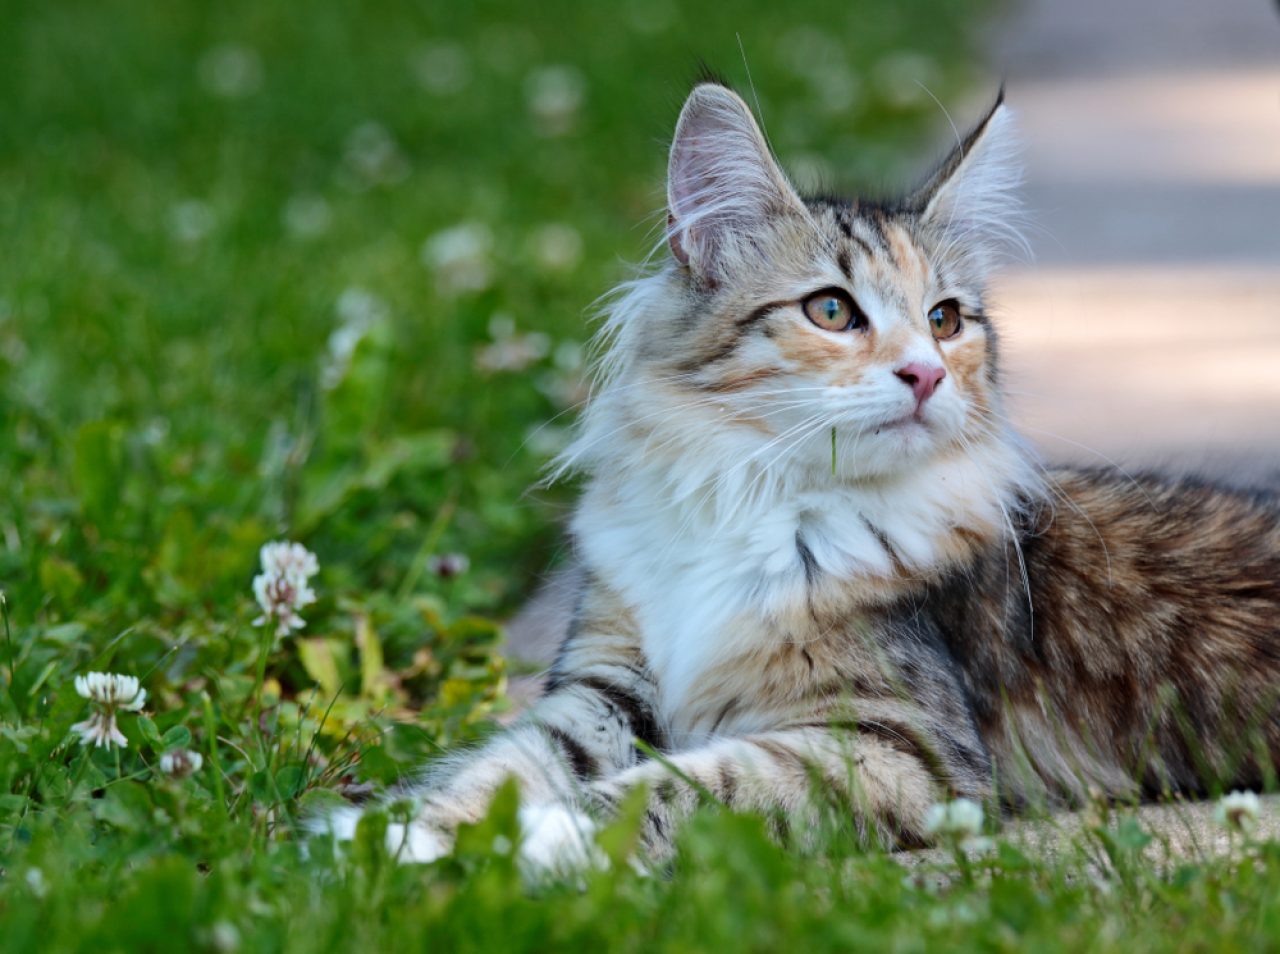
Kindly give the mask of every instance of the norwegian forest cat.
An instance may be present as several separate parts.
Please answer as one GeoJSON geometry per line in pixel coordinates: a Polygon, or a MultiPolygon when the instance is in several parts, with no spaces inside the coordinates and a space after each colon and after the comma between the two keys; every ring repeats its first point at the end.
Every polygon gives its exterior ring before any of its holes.
{"type": "MultiPolygon", "coordinates": [[[[535,866],[587,860],[592,830],[638,785],[649,791],[642,838],[650,856],[664,857],[681,820],[709,795],[732,809],[768,813],[793,838],[833,806],[862,837],[891,847],[921,844],[928,805],[958,795],[1015,807],[1078,802],[1082,796],[1137,797],[1267,781],[1280,746],[1280,506],[1272,495],[1233,492],[1192,480],[1041,466],[1012,430],[1003,411],[996,332],[986,306],[987,282],[1017,217],[1011,117],[1001,100],[917,192],[896,203],[800,197],[777,165],[746,104],[725,86],[707,82],[694,88],[680,115],[669,157],[667,252],[662,268],[623,286],[609,314],[598,386],[562,466],[588,475],[571,533],[584,581],[544,697],[516,724],[477,749],[443,760],[414,789],[416,817],[387,831],[401,859],[427,861],[449,852],[456,825],[482,817],[496,788],[511,775],[521,788],[525,862],[535,866]]],[[[357,808],[326,820],[339,837],[353,833],[357,808]]]]}

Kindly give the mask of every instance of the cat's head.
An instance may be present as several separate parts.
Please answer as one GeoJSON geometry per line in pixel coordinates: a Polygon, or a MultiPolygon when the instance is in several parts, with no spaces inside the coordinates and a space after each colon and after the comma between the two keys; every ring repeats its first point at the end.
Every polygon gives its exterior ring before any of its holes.
{"type": "Polygon", "coordinates": [[[696,86],[682,109],[671,148],[668,180],[667,263],[660,273],[630,284],[610,316],[607,373],[594,416],[575,451],[590,459],[609,455],[601,444],[629,440],[649,455],[705,453],[707,467],[833,473],[844,479],[879,478],[918,464],[924,458],[986,443],[1001,427],[994,331],[983,307],[985,288],[998,246],[1012,234],[1018,177],[1009,111],[1000,101],[916,192],[896,203],[801,198],[781,171],[745,102],[723,85],[696,86]]]}

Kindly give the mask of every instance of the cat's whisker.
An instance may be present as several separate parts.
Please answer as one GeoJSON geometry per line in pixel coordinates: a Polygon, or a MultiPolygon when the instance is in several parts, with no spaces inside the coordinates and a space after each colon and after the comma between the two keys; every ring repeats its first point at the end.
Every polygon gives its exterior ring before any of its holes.
{"type": "Polygon", "coordinates": [[[813,426],[822,422],[823,414],[818,412],[789,427],[776,437],[721,474],[710,484],[707,492],[699,502],[700,506],[706,504],[711,496],[724,487],[729,476],[749,467],[754,467],[757,473],[745,490],[740,491],[728,510],[723,512],[718,522],[721,526],[725,525],[742,506],[749,504],[755,486],[768,472],[770,465],[759,460],[768,450],[813,426]]]}
{"type": "Polygon", "coordinates": [[[714,406],[715,402],[707,399],[697,398],[672,407],[666,406],[654,411],[647,412],[637,417],[627,417],[616,427],[602,434],[593,434],[578,439],[552,463],[556,465],[553,475],[545,479],[549,481],[557,479],[573,467],[574,460],[587,455],[588,451],[600,444],[606,443],[619,434],[633,427],[657,419],[668,420],[699,406],[714,406]]]}
{"type": "Polygon", "coordinates": [[[1097,449],[1054,432],[1040,428],[1033,427],[1023,424],[1022,429],[1054,438],[1093,454],[1128,479],[1132,486],[1141,493],[1154,510],[1156,506],[1154,501],[1138,481],[1124,468],[1117,462],[1097,449]]]}
{"type": "MultiPolygon", "coordinates": [[[[671,416],[698,407],[714,408],[718,406],[729,407],[730,401],[721,395],[703,395],[699,394],[680,404],[626,420],[611,431],[597,435],[592,435],[584,443],[582,438],[572,444],[566,453],[551,462],[552,471],[542,482],[551,484],[572,468],[572,459],[582,456],[595,445],[605,443],[629,427],[660,417],[671,416]]],[[[771,393],[786,394],[796,394],[808,391],[817,392],[829,390],[826,386],[780,389],[771,393]]],[[[623,386],[615,385],[609,396],[626,389],[649,386],[648,380],[623,386]]],[[[764,408],[766,412],[790,406],[780,402],[764,408]]],[[[795,406],[802,406],[805,402],[797,401],[795,406]]]]}
{"type": "MultiPolygon", "coordinates": [[[[534,428],[507,461],[509,465],[514,459],[516,454],[525,449],[527,445],[546,429],[567,415],[581,411],[592,399],[592,395],[588,393],[588,396],[579,401],[570,404],[534,428]]],[[[643,386],[647,382],[636,382],[631,385],[617,385],[612,390],[614,394],[643,386]]],[[[548,463],[548,467],[554,466],[555,460],[548,463]]],[[[670,377],[673,381],[676,376],[670,377]]]]}
{"type": "Polygon", "coordinates": [[[828,427],[828,421],[823,415],[816,415],[807,421],[803,430],[788,444],[775,453],[774,457],[761,468],[744,495],[749,499],[757,485],[771,475],[772,468],[783,460],[805,442],[828,427]]]}
{"type": "MultiPolygon", "coordinates": [[[[1055,497],[1067,505],[1082,519],[1087,523],[1098,540],[1104,554],[1109,582],[1113,578],[1112,557],[1104,536],[1085,510],[1078,505],[1063,488],[1050,469],[1037,459],[1033,457],[1028,460],[1033,464],[1045,486],[1055,497]]],[[[998,438],[1007,433],[1008,421],[1002,417],[995,419],[988,419],[989,415],[979,415],[976,421],[982,433],[998,438]]],[[[1056,506],[1052,512],[1056,519],[1056,506]]],[[[1134,478],[1129,478],[1132,483],[1134,478]]]]}

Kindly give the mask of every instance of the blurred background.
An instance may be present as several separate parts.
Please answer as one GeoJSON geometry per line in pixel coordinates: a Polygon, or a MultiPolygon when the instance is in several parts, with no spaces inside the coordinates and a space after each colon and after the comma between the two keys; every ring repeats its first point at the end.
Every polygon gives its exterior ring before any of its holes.
{"type": "Polygon", "coordinates": [[[320,596],[304,635],[278,648],[270,687],[283,698],[313,683],[343,697],[339,716],[420,708],[464,714],[499,698],[505,665],[493,655],[496,629],[560,557],[558,527],[573,499],[572,487],[531,490],[582,399],[589,306],[649,250],[660,214],[666,143],[683,97],[704,63],[755,98],[778,154],[802,186],[880,192],[908,185],[990,101],[1002,77],[1025,125],[1036,262],[1010,268],[998,290],[1016,416],[1052,457],[1272,468],[1280,430],[1280,19],[1263,0],[1091,0],[687,3],[447,2],[151,4],[113,0],[35,4],[1,0],[0,14],[0,464],[0,576],[34,655],[104,665],[116,650],[186,686],[213,673],[247,691],[252,653],[250,581],[261,542],[299,538],[321,557],[320,596]]]}
{"type": "Polygon", "coordinates": [[[1051,458],[1188,468],[1237,479],[1273,481],[1280,464],[1280,7],[1267,0],[1124,0],[1026,1],[991,20],[990,66],[1007,74],[1011,101],[1019,108],[1026,140],[1027,201],[1033,220],[1034,264],[1008,269],[999,294],[1010,355],[1013,416],[1051,458]]]}

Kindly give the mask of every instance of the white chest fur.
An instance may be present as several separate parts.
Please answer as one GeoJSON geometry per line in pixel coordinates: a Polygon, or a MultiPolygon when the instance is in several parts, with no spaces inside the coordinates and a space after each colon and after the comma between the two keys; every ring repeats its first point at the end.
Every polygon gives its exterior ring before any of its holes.
{"type": "Polygon", "coordinates": [[[915,573],[936,568],[943,555],[940,542],[959,526],[990,532],[1006,523],[1002,499],[1009,491],[1008,447],[993,446],[991,455],[970,453],[933,462],[889,481],[793,485],[782,482],[735,508],[711,507],[705,494],[674,494],[668,475],[642,467],[615,470],[626,477],[594,479],[574,520],[574,530],[589,568],[624,598],[640,625],[645,653],[658,684],[662,716],[678,742],[696,742],[687,706],[690,695],[722,665],[770,640],[786,639],[785,623],[808,598],[813,577],[828,585],[860,578],[890,576],[895,558],[915,573]]]}

